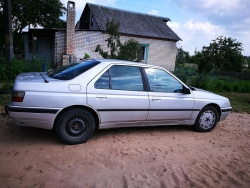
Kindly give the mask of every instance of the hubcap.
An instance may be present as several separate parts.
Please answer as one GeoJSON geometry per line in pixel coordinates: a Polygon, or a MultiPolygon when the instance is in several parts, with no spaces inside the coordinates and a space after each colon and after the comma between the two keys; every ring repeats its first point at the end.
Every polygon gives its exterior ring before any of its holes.
{"type": "Polygon", "coordinates": [[[70,118],[67,123],[66,126],[66,130],[69,135],[74,136],[78,136],[82,134],[86,129],[87,127],[87,123],[85,119],[83,117],[79,116],[75,116],[71,118],[70,118]]]}
{"type": "Polygon", "coordinates": [[[206,111],[201,115],[200,120],[200,126],[204,129],[208,129],[212,127],[215,123],[216,117],[214,112],[210,110],[206,111]]]}

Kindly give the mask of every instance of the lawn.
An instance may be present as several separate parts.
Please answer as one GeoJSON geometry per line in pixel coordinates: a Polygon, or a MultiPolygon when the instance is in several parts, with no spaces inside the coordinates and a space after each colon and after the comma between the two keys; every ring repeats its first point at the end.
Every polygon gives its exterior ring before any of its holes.
{"type": "Polygon", "coordinates": [[[0,94],[0,106],[3,106],[8,103],[8,102],[11,98],[11,94],[0,94]]]}
{"type": "Polygon", "coordinates": [[[226,92],[218,92],[217,94],[224,96],[228,98],[229,98],[231,105],[233,108],[233,112],[245,112],[250,114],[250,93],[242,93],[226,92]]]}

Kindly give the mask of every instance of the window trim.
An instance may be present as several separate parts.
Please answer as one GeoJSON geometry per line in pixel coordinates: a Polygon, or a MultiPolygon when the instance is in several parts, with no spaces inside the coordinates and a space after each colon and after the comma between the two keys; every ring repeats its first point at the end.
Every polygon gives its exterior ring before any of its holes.
{"type": "Polygon", "coordinates": [[[150,92],[150,87],[147,76],[145,71],[145,67],[140,67],[141,75],[142,75],[142,79],[144,87],[144,91],[146,92],[150,92]]]}

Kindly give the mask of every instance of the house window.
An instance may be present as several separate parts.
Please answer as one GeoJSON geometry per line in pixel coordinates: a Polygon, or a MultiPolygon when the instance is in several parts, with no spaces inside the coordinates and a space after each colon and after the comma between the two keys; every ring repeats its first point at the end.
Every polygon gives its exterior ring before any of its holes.
{"type": "Polygon", "coordinates": [[[140,46],[140,48],[139,52],[138,57],[140,60],[141,61],[145,61],[145,47],[144,46],[140,46]]]}
{"type": "Polygon", "coordinates": [[[91,18],[91,28],[93,25],[94,19],[92,15],[91,18]]]}
{"type": "Polygon", "coordinates": [[[141,61],[145,63],[148,63],[148,57],[149,47],[150,45],[149,44],[145,44],[139,43],[140,49],[138,56],[138,57],[140,60],[141,61]]]}
{"type": "Polygon", "coordinates": [[[29,36],[29,52],[32,53],[37,53],[38,51],[38,41],[37,37],[33,37],[33,41],[32,38],[32,36],[29,36]]]}

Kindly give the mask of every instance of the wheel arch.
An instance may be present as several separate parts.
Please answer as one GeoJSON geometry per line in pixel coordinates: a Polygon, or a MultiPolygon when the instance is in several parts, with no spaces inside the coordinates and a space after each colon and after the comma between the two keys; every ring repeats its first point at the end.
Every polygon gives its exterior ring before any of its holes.
{"type": "Polygon", "coordinates": [[[88,106],[80,105],[72,105],[74,106],[69,106],[60,111],[57,115],[54,121],[53,125],[53,129],[55,129],[55,125],[60,115],[67,110],[69,110],[69,109],[77,107],[80,108],[87,110],[92,114],[96,122],[96,126],[95,129],[97,130],[99,129],[100,119],[99,115],[96,110],[95,110],[92,108],[88,106]]]}
{"type": "Polygon", "coordinates": [[[218,119],[218,123],[220,121],[221,113],[221,109],[219,105],[214,103],[209,103],[211,104],[208,104],[202,108],[204,108],[210,106],[214,107],[217,111],[219,116],[218,119]]]}

